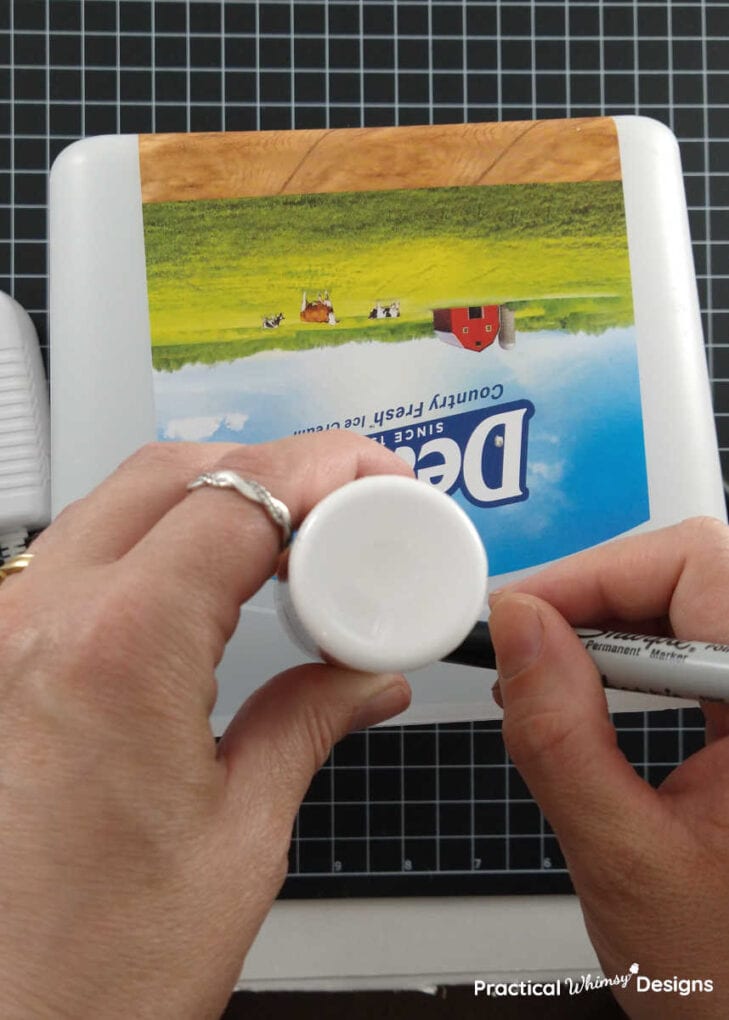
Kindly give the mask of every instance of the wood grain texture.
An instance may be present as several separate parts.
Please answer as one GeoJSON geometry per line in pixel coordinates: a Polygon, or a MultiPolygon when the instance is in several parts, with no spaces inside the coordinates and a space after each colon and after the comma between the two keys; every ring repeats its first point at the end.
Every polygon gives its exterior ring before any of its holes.
{"type": "Polygon", "coordinates": [[[611,118],[585,118],[579,119],[479,124],[320,130],[140,135],[139,144],[143,203],[287,194],[427,188],[453,186],[619,180],[621,176],[616,128],[611,118]]]}

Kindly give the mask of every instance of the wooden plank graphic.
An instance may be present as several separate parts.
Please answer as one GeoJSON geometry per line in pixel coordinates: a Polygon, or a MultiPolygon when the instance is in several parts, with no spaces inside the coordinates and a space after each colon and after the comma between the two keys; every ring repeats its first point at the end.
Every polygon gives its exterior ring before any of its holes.
{"type": "Polygon", "coordinates": [[[621,180],[616,130],[611,118],[585,118],[581,119],[479,124],[289,131],[141,135],[139,139],[142,194],[144,203],[254,196],[508,184],[621,180]]]}

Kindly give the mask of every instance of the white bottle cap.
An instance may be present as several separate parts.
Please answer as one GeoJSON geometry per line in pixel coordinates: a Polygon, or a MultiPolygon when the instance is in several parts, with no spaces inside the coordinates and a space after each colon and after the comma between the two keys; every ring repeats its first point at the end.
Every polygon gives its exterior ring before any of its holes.
{"type": "Polygon", "coordinates": [[[488,574],[485,550],[473,523],[455,501],[429,484],[400,476],[373,476],[349,483],[322,500],[308,515],[292,544],[288,565],[288,583],[280,583],[279,608],[288,630],[303,647],[337,663],[368,672],[408,671],[432,663],[453,651],[468,635],[485,605],[488,574]]]}

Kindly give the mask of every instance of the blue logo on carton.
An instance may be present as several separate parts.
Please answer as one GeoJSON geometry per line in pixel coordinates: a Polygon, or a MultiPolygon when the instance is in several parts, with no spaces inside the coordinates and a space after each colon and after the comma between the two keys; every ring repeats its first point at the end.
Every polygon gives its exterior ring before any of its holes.
{"type": "Polygon", "coordinates": [[[429,482],[448,494],[460,491],[471,504],[481,507],[493,507],[523,501],[529,498],[526,480],[529,419],[534,415],[534,406],[528,399],[514,402],[385,431],[372,437],[395,452],[412,467],[419,479],[429,482]]]}

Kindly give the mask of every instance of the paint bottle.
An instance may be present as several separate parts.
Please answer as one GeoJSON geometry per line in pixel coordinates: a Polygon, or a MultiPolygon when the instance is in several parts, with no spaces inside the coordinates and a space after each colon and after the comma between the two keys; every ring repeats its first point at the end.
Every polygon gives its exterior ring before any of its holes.
{"type": "Polygon", "coordinates": [[[291,639],[309,655],[356,669],[371,672],[407,671],[433,663],[454,649],[468,634],[484,608],[488,582],[487,556],[475,526],[454,500],[429,484],[400,476],[374,476],[353,481],[330,494],[311,511],[298,532],[280,572],[276,600],[278,613],[291,639]]]}

